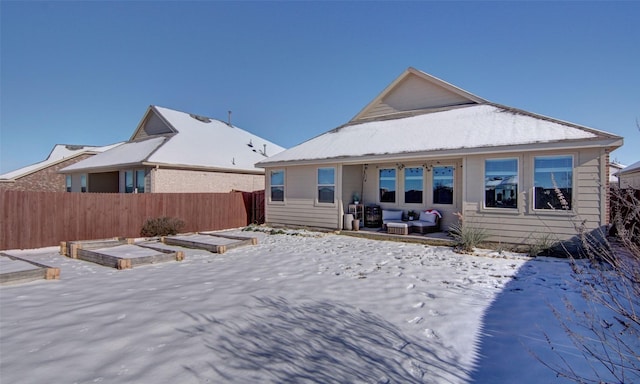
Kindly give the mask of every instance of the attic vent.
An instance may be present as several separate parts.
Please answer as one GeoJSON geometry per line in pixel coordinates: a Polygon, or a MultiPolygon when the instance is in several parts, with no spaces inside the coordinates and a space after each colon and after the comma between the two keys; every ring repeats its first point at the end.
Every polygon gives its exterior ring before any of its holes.
{"type": "Polygon", "coordinates": [[[201,122],[208,123],[212,122],[210,121],[212,120],[208,118],[203,116],[192,114],[190,114],[190,118],[191,117],[201,122]]]}
{"type": "Polygon", "coordinates": [[[69,150],[79,150],[84,148],[84,146],[82,145],[65,145],[65,148],[69,150]]]}

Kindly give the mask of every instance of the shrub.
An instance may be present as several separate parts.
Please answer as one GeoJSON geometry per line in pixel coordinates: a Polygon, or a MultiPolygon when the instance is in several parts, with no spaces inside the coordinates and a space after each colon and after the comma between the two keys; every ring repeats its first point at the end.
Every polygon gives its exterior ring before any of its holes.
{"type": "Polygon", "coordinates": [[[484,229],[476,227],[472,227],[466,224],[465,224],[463,215],[459,212],[454,214],[458,217],[458,223],[450,226],[449,232],[456,242],[456,248],[465,252],[470,252],[486,240],[489,236],[484,229]]]}
{"type": "MultiPolygon", "coordinates": [[[[640,244],[638,240],[640,217],[640,200],[636,191],[627,191],[617,190],[613,192],[612,221],[616,229],[615,236],[607,238],[604,233],[587,230],[584,224],[576,225],[580,242],[580,254],[569,254],[574,280],[580,286],[582,297],[588,302],[588,309],[577,309],[565,298],[566,313],[552,307],[552,311],[561,324],[566,334],[579,353],[592,364],[591,372],[578,371],[560,356],[562,363],[554,364],[548,361],[538,358],[542,363],[555,372],[558,377],[566,378],[577,383],[596,383],[612,382],[623,383],[640,382],[640,315],[638,311],[640,307],[640,244]],[[576,255],[586,260],[575,260],[576,255]]],[[[544,334],[552,351],[558,351],[549,336],[544,334]]]]}
{"type": "Polygon", "coordinates": [[[548,255],[552,248],[556,247],[556,241],[553,240],[553,236],[549,233],[533,238],[534,242],[529,245],[528,252],[529,256],[534,257],[542,254],[544,255],[548,255]]]}
{"type": "Polygon", "coordinates": [[[173,235],[177,234],[185,225],[184,221],[176,218],[166,217],[160,217],[158,218],[151,218],[146,220],[140,232],[141,236],[146,237],[164,236],[173,235]]]}

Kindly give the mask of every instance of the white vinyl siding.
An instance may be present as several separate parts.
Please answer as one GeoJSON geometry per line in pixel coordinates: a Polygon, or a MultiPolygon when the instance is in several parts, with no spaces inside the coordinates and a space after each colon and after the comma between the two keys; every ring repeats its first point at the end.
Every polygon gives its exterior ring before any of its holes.
{"type": "Polygon", "coordinates": [[[471,103],[468,99],[442,87],[417,76],[409,76],[396,86],[393,92],[380,100],[367,111],[360,119],[364,119],[406,111],[434,108],[445,106],[465,104],[471,103]]]}
{"type": "MultiPolygon", "coordinates": [[[[341,204],[317,204],[317,167],[309,166],[285,167],[286,179],[285,204],[268,202],[265,205],[266,223],[270,225],[281,225],[335,229],[340,228],[343,209],[341,204]]],[[[335,179],[336,183],[336,199],[341,196],[340,185],[340,169],[336,167],[335,179]]]]}
{"type": "Polygon", "coordinates": [[[521,183],[518,194],[518,209],[483,209],[483,190],[476,187],[478,183],[486,157],[478,156],[468,157],[465,166],[465,202],[463,208],[465,222],[469,225],[485,228],[490,237],[490,241],[521,244],[534,242],[549,232],[554,240],[568,240],[576,235],[576,226],[584,222],[586,229],[593,230],[606,223],[605,210],[601,204],[605,204],[606,192],[603,182],[607,176],[600,171],[607,168],[601,164],[606,161],[606,155],[598,149],[589,149],[576,153],[556,152],[551,154],[539,153],[524,154],[517,159],[524,164],[519,165],[521,183]],[[574,182],[572,208],[569,212],[559,210],[534,210],[534,159],[541,156],[573,156],[573,178],[574,182]]]}

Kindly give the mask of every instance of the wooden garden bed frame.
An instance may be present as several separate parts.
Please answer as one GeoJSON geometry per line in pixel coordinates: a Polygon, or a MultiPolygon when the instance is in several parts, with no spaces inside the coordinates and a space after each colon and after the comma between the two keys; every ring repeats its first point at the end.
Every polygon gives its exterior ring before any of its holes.
{"type": "Polygon", "coordinates": [[[185,254],[181,251],[174,252],[174,251],[134,243],[133,239],[106,239],[104,240],[98,240],[67,242],[62,242],[60,246],[60,253],[71,258],[83,260],[118,269],[129,269],[135,266],[171,261],[182,261],[185,254]],[[120,245],[132,245],[152,249],[160,253],[154,255],[130,258],[114,256],[95,251],[95,249],[114,247],[120,245]]]}
{"type": "Polygon", "coordinates": [[[49,280],[58,280],[60,277],[60,269],[42,264],[19,257],[0,252],[0,255],[15,260],[21,261],[33,265],[38,268],[26,270],[4,273],[0,274],[0,285],[20,283],[42,279],[49,280]]]}
{"type": "MultiPolygon", "coordinates": [[[[224,254],[227,250],[243,246],[252,245],[257,245],[257,238],[251,237],[244,237],[217,233],[199,232],[194,234],[237,240],[233,243],[222,245],[211,244],[195,241],[170,237],[162,237],[161,240],[164,244],[180,246],[190,248],[207,250],[213,253],[224,254]]],[[[184,234],[183,236],[188,236],[191,234],[184,234]]]]}

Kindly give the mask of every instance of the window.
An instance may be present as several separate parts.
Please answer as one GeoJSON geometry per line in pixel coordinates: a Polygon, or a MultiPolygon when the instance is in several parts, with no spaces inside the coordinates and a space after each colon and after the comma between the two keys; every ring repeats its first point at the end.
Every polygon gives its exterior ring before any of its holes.
{"type": "Polygon", "coordinates": [[[270,195],[271,201],[284,201],[284,174],[285,176],[284,170],[278,170],[276,171],[271,171],[270,176],[270,195]]]}
{"type": "Polygon", "coordinates": [[[433,168],[433,204],[453,204],[454,169],[452,166],[438,166],[433,168]]]}
{"type": "Polygon", "coordinates": [[[137,170],[135,173],[135,183],[136,189],[134,190],[138,193],[144,193],[145,191],[145,171],[143,170],[137,170]]]}
{"type": "Polygon", "coordinates": [[[404,190],[405,196],[405,203],[414,203],[421,204],[423,201],[423,167],[415,167],[413,168],[404,168],[404,180],[405,186],[404,190]]]}
{"type": "Polygon", "coordinates": [[[396,201],[396,169],[392,168],[393,169],[379,169],[379,194],[380,202],[392,202],[392,203],[396,201]]]}
{"type": "Polygon", "coordinates": [[[81,174],[81,192],[87,192],[87,177],[84,173],[82,176],[81,174]]]}
{"type": "Polygon", "coordinates": [[[71,192],[72,190],[72,176],[70,175],[66,175],[66,190],[67,192],[71,192]]]}
{"type": "Polygon", "coordinates": [[[572,206],[572,190],[573,168],[573,160],[572,156],[551,156],[547,157],[534,157],[534,209],[570,210],[572,206]]]}
{"type": "Polygon", "coordinates": [[[125,193],[133,193],[134,191],[134,175],[133,171],[129,170],[128,170],[124,172],[125,180],[125,193]]]}
{"type": "Polygon", "coordinates": [[[518,184],[518,163],[517,159],[493,159],[485,161],[485,207],[513,208],[517,208],[518,184]]]}
{"type": "Polygon", "coordinates": [[[145,193],[145,170],[127,170],[124,172],[125,186],[124,193],[145,193]]]}
{"type": "Polygon", "coordinates": [[[318,176],[317,181],[318,187],[318,203],[334,203],[335,187],[335,168],[318,168],[318,176]]]}

